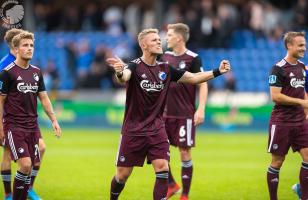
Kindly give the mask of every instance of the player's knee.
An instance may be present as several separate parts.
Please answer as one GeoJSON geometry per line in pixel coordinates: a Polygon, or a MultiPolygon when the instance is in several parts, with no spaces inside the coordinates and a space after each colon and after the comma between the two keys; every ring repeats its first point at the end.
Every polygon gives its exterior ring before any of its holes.
{"type": "Polygon", "coordinates": [[[186,161],[191,160],[191,156],[190,149],[188,148],[180,148],[181,159],[182,161],[186,161]]]}
{"type": "Polygon", "coordinates": [[[277,159],[272,159],[271,166],[276,168],[280,168],[282,165],[285,159],[286,158],[282,157],[278,159],[276,158],[277,159]]]}
{"type": "Polygon", "coordinates": [[[20,171],[23,173],[28,174],[30,173],[32,168],[32,164],[30,159],[24,159],[19,163],[20,167],[20,171]]]}
{"type": "Polygon", "coordinates": [[[130,170],[127,170],[122,168],[118,168],[117,171],[116,177],[117,181],[122,182],[122,183],[126,182],[129,177],[131,173],[130,170]]]}
{"type": "Polygon", "coordinates": [[[43,140],[40,140],[39,145],[39,150],[41,155],[45,153],[46,149],[46,145],[43,140]]]}
{"type": "Polygon", "coordinates": [[[9,162],[10,164],[11,160],[10,150],[5,148],[4,152],[3,153],[3,162],[9,162]]]}
{"type": "Polygon", "coordinates": [[[304,162],[308,162],[308,148],[303,148],[305,149],[301,149],[300,152],[302,158],[304,162]]]}
{"type": "Polygon", "coordinates": [[[155,167],[154,165],[155,172],[165,171],[169,171],[169,166],[167,161],[165,162],[159,162],[155,163],[155,167]]]}

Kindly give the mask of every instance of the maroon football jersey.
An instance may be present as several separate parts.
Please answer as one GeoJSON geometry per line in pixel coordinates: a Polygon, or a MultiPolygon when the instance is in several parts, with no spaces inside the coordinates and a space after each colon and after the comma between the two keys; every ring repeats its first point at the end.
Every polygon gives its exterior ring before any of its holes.
{"type": "MultiPolygon", "coordinates": [[[[167,96],[167,100],[164,115],[164,117],[169,118],[193,118],[194,114],[196,110],[195,102],[196,92],[196,85],[187,84],[179,83],[173,83],[173,81],[170,85],[170,89],[167,96]]],[[[162,60],[169,63],[172,67],[194,73],[200,72],[202,69],[202,63],[200,57],[195,53],[189,50],[188,50],[182,55],[176,56],[172,51],[168,51],[162,56],[162,60]]]]}
{"type": "Polygon", "coordinates": [[[33,129],[37,128],[37,97],[39,92],[45,91],[45,87],[42,74],[39,68],[31,65],[25,69],[18,66],[13,62],[4,69],[0,74],[0,93],[7,96],[4,105],[4,125],[11,125],[14,127],[18,127],[26,129],[33,129]]]}
{"type": "MultiPolygon", "coordinates": [[[[278,87],[282,88],[281,93],[290,97],[304,99],[305,97],[305,92],[304,88],[305,82],[305,65],[301,62],[296,63],[298,64],[293,65],[289,63],[283,59],[272,67],[271,73],[269,77],[269,85],[274,87],[278,87]]],[[[296,105],[283,105],[275,104],[271,116],[271,122],[276,124],[293,125],[302,124],[305,118],[304,110],[302,106],[296,105]]]]}
{"type": "Polygon", "coordinates": [[[128,68],[132,72],[131,77],[126,86],[126,103],[124,119],[122,130],[122,134],[139,135],[146,135],[157,134],[160,129],[164,127],[164,122],[162,116],[165,105],[166,97],[171,81],[177,81],[181,78],[185,71],[175,69],[171,67],[166,63],[158,62],[154,66],[150,66],[144,63],[141,58],[139,58],[129,63],[128,68]]]}

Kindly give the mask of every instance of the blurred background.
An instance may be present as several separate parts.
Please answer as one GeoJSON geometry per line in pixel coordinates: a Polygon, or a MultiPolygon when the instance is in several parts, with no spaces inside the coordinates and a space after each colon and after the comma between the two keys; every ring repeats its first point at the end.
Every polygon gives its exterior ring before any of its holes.
{"type": "MultiPolygon", "coordinates": [[[[200,127],[204,129],[219,129],[227,132],[244,129],[257,129],[266,130],[272,104],[269,99],[268,86],[268,75],[271,67],[285,56],[285,51],[282,40],[283,33],[290,30],[298,31],[307,30],[308,24],[308,4],[306,0],[185,0],[178,1],[172,0],[103,0],[99,1],[79,0],[29,0],[20,2],[24,9],[23,19],[19,22],[23,28],[35,32],[35,54],[32,64],[38,66],[43,70],[46,86],[54,103],[60,123],[66,127],[120,128],[122,121],[125,99],[125,87],[114,82],[113,71],[106,65],[105,58],[112,56],[117,56],[128,61],[141,55],[136,39],[138,32],[143,29],[153,27],[161,30],[160,34],[164,40],[167,24],[181,22],[188,24],[191,30],[191,35],[188,45],[189,49],[196,52],[202,57],[204,70],[210,70],[217,67],[221,59],[230,59],[233,72],[209,82],[209,94],[206,112],[206,123],[200,127]]],[[[5,56],[9,52],[5,43],[1,41],[0,46],[0,57],[5,56]]],[[[1,39],[7,29],[5,21],[1,20],[1,39]]],[[[13,4],[4,4],[9,1],[1,1],[2,9],[9,9],[13,4]]],[[[45,117],[40,119],[43,125],[49,123],[45,117]]],[[[307,57],[303,61],[307,63],[307,57]]]]}

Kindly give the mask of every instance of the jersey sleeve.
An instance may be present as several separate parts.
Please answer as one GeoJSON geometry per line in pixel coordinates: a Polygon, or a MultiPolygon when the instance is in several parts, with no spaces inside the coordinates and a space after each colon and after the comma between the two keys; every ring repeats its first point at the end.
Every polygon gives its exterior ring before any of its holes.
{"type": "Polygon", "coordinates": [[[39,85],[38,90],[38,92],[42,92],[47,90],[46,89],[43,76],[42,73],[39,73],[39,80],[38,87],[39,85]]]}
{"type": "Polygon", "coordinates": [[[273,66],[269,76],[269,84],[270,86],[279,87],[283,87],[283,85],[282,85],[284,77],[283,76],[283,72],[281,67],[274,65],[276,66],[273,66]]]}
{"type": "Polygon", "coordinates": [[[128,69],[132,72],[134,72],[136,68],[137,64],[133,62],[129,62],[127,65],[127,67],[126,65],[124,69],[128,69]]]}
{"type": "Polygon", "coordinates": [[[171,78],[171,81],[177,82],[183,75],[185,72],[184,70],[177,69],[173,68],[175,67],[169,66],[171,78]]]}
{"type": "Polygon", "coordinates": [[[201,58],[199,56],[195,57],[192,61],[191,70],[192,73],[196,73],[204,71],[203,70],[201,58]]]}
{"type": "Polygon", "coordinates": [[[2,72],[1,70],[0,77],[0,94],[3,95],[7,95],[9,92],[9,88],[11,87],[12,81],[11,81],[9,73],[7,71],[3,70],[2,72]]]}

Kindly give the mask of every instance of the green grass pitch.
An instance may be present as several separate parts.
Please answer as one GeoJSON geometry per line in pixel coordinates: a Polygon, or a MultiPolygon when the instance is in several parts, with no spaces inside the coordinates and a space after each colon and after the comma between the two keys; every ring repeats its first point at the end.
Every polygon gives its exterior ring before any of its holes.
{"type": "MultiPolygon", "coordinates": [[[[35,185],[36,190],[44,200],[108,200],[110,181],[115,172],[115,159],[118,146],[119,136],[119,130],[112,131],[79,129],[64,129],[62,139],[56,139],[52,134],[51,130],[43,130],[43,136],[47,145],[47,149],[40,172],[35,185]]],[[[270,159],[270,155],[266,153],[267,133],[256,133],[249,134],[237,133],[223,134],[211,132],[202,135],[199,130],[197,137],[197,147],[192,150],[194,169],[194,174],[190,196],[190,200],[262,200],[269,199],[266,184],[266,172],[270,159]]],[[[123,200],[152,200],[152,190],[155,179],[153,170],[151,165],[146,165],[142,168],[135,168],[120,197],[123,200]]],[[[279,195],[279,200],[292,200],[297,198],[290,189],[293,183],[297,183],[301,160],[299,155],[290,152],[280,172],[279,195]]],[[[178,150],[171,147],[171,165],[176,179],[180,182],[180,163],[178,150]]],[[[0,200],[3,195],[3,186],[0,190],[0,200]]],[[[179,194],[171,199],[179,199],[179,194]]]]}

